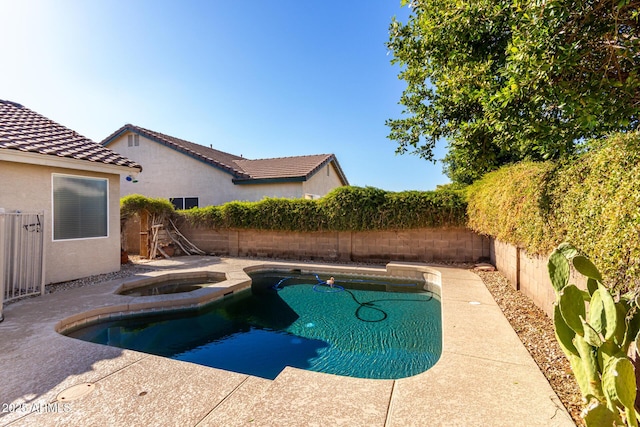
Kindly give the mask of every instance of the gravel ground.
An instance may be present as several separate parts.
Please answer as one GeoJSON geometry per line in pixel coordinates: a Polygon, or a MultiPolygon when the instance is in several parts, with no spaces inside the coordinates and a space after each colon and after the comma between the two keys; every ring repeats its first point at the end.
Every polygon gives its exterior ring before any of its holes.
{"type": "MultiPolygon", "coordinates": [[[[552,320],[527,297],[514,289],[500,272],[474,271],[483,281],[519,337],[541,370],[577,425],[585,426],[580,416],[582,405],[582,398],[577,384],[572,374],[569,363],[556,341],[552,320]]],[[[104,274],[46,286],[46,294],[100,283],[119,278],[126,278],[141,272],[155,270],[152,266],[144,266],[144,261],[134,258],[131,263],[122,266],[119,272],[104,274]]],[[[470,265],[459,265],[460,268],[470,268],[470,265]]],[[[17,301],[5,302],[5,306],[17,301]]]]}
{"type": "Polygon", "coordinates": [[[571,416],[577,426],[585,426],[580,414],[582,407],[582,397],[578,386],[572,373],[569,363],[556,340],[552,320],[526,296],[515,290],[500,272],[485,272],[475,271],[482,279],[517,334],[571,416]]]}
{"type": "Polygon", "coordinates": [[[129,255],[131,262],[121,265],[120,271],[116,272],[91,276],[71,281],[47,285],[45,289],[45,293],[52,293],[59,292],[64,290],[77,288],[85,286],[97,284],[112,280],[130,277],[136,274],[142,274],[146,272],[157,270],[157,268],[144,264],[150,261],[136,256],[129,255]]]}
{"type": "Polygon", "coordinates": [[[76,288],[97,284],[116,279],[125,278],[146,271],[150,271],[150,269],[144,269],[136,264],[130,263],[121,266],[121,271],[110,273],[92,276],[72,281],[59,283],[46,286],[45,293],[53,293],[76,288]]]}

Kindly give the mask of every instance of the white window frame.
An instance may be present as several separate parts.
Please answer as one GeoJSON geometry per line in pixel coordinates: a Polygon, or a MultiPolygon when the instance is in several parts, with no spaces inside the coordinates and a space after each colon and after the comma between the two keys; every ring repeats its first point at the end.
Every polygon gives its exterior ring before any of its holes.
{"type": "Polygon", "coordinates": [[[127,137],[127,146],[130,147],[135,147],[139,146],[139,135],[137,134],[128,134],[127,137]]]}
{"type": "Polygon", "coordinates": [[[52,241],[57,242],[62,242],[97,239],[108,239],[110,236],[110,183],[108,178],[101,178],[82,175],[77,175],[56,173],[52,173],[51,182],[51,202],[52,222],[51,233],[52,241]],[[106,182],[106,235],[102,236],[98,236],[56,239],[55,236],[55,201],[54,197],[55,189],[54,179],[56,176],[70,178],[86,180],[101,181],[106,182]]]}

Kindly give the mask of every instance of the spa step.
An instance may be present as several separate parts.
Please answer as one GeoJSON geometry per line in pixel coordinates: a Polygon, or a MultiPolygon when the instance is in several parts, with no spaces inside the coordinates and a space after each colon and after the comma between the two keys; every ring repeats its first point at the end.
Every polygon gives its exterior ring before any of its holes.
{"type": "Polygon", "coordinates": [[[223,426],[229,427],[238,426],[245,426],[252,421],[252,408],[260,401],[264,399],[272,383],[270,380],[252,376],[248,376],[246,380],[200,422],[196,427],[223,426]]]}

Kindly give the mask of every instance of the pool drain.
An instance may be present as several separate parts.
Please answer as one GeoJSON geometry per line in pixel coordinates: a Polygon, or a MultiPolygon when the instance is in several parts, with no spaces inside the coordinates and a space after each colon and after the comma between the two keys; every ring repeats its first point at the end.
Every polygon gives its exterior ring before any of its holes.
{"type": "Polygon", "coordinates": [[[89,394],[95,389],[96,385],[92,383],[81,383],[83,384],[78,384],[67,389],[58,394],[56,398],[58,402],[66,402],[76,400],[81,398],[89,394]]]}

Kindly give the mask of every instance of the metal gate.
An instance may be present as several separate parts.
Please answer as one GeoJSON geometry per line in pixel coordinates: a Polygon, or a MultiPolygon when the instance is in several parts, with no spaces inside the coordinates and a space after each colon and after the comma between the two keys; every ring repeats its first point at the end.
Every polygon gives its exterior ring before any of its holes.
{"type": "Polygon", "coordinates": [[[30,295],[44,294],[44,254],[43,250],[44,238],[44,212],[28,213],[18,211],[13,213],[6,213],[0,208],[0,322],[2,318],[2,302],[8,301],[30,295]]]}

